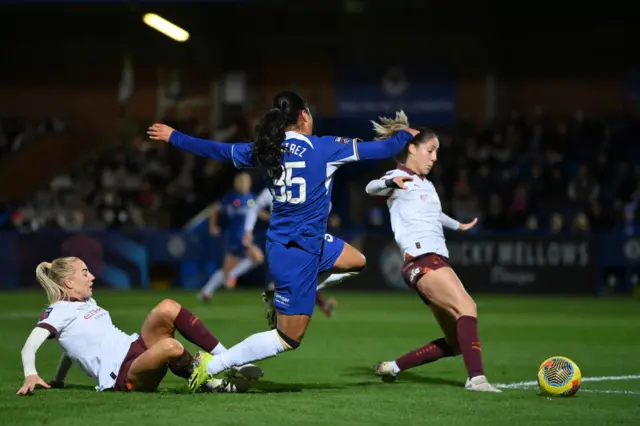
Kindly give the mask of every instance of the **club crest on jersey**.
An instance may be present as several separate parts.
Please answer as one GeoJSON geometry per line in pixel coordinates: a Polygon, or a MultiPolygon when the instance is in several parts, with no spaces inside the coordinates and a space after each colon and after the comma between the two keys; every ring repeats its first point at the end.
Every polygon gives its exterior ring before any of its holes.
{"type": "Polygon", "coordinates": [[[53,309],[54,308],[50,307],[46,309],[39,319],[39,321],[42,321],[48,318],[50,314],[53,309]]]}
{"type": "Polygon", "coordinates": [[[354,138],[339,137],[335,137],[335,142],[343,144],[349,144],[358,140],[354,138]]]}

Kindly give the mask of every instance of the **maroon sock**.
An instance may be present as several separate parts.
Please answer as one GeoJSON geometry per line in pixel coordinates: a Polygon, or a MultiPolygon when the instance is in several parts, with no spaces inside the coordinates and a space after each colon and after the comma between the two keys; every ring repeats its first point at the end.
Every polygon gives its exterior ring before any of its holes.
{"type": "Polygon", "coordinates": [[[191,376],[193,369],[193,360],[191,355],[187,349],[185,348],[183,353],[180,358],[176,360],[169,363],[169,367],[173,374],[177,376],[182,378],[187,379],[191,376]]]}
{"type": "Polygon", "coordinates": [[[183,307],[182,307],[175,320],[175,327],[185,339],[210,353],[219,343],[217,338],[213,336],[200,319],[191,312],[183,307]]]}
{"type": "Polygon", "coordinates": [[[478,329],[477,318],[469,316],[461,316],[457,322],[457,326],[458,342],[469,377],[474,377],[484,375],[482,360],[481,346],[478,334],[478,329]]]}
{"type": "Polygon", "coordinates": [[[453,355],[453,352],[447,343],[445,338],[440,338],[433,341],[424,346],[414,350],[413,350],[395,360],[396,364],[400,370],[405,370],[435,361],[441,358],[453,355]]]}
{"type": "Polygon", "coordinates": [[[326,305],[326,302],[324,298],[321,294],[317,292],[316,295],[315,303],[322,309],[324,309],[326,305]]]}

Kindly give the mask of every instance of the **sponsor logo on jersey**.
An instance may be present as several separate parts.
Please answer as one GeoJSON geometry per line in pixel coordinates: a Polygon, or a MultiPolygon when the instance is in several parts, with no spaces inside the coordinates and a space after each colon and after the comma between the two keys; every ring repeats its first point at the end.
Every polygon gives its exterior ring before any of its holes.
{"type": "Polygon", "coordinates": [[[40,321],[42,321],[48,318],[50,314],[53,309],[52,307],[48,307],[41,316],[39,320],[40,321]]]}
{"type": "Polygon", "coordinates": [[[349,144],[355,142],[357,142],[357,139],[353,138],[340,137],[336,137],[335,140],[335,142],[343,144],[349,144]]]}
{"type": "Polygon", "coordinates": [[[414,282],[418,274],[420,273],[421,269],[419,267],[413,268],[410,273],[409,280],[412,284],[414,282]]]}

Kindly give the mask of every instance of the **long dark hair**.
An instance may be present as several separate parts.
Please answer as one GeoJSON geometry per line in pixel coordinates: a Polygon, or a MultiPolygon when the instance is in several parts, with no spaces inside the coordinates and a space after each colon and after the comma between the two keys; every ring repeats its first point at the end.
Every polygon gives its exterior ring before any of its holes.
{"type": "Polygon", "coordinates": [[[256,133],[255,142],[253,146],[253,154],[258,163],[265,171],[269,177],[276,180],[280,178],[282,174],[282,160],[284,153],[283,143],[285,139],[285,129],[291,125],[295,125],[298,121],[301,111],[309,111],[305,99],[300,95],[294,92],[288,91],[280,93],[273,98],[272,107],[262,118],[256,128],[256,133]]]}

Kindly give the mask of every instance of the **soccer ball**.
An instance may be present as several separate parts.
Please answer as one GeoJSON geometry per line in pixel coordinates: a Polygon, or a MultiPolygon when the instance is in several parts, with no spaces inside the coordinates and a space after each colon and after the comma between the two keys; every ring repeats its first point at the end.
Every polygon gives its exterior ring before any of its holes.
{"type": "Polygon", "coordinates": [[[548,396],[572,396],[576,394],[580,388],[582,377],[579,367],[569,358],[558,356],[554,356],[544,361],[539,368],[537,376],[537,383],[542,393],[548,396]]]}

